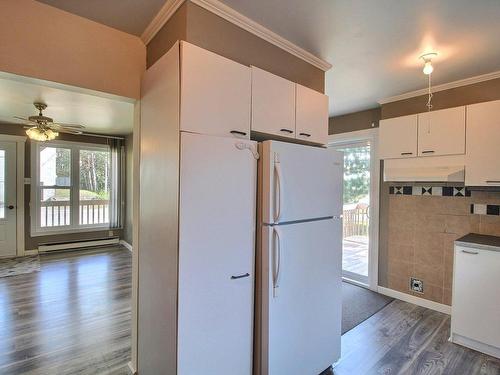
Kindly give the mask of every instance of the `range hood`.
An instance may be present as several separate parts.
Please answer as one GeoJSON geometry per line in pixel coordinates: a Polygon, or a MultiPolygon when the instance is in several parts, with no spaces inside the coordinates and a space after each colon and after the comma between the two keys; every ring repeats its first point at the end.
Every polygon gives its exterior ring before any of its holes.
{"type": "Polygon", "coordinates": [[[465,180],[465,165],[463,155],[459,156],[425,157],[420,157],[404,159],[388,159],[384,161],[384,181],[389,182],[459,182],[463,183],[465,180]]]}

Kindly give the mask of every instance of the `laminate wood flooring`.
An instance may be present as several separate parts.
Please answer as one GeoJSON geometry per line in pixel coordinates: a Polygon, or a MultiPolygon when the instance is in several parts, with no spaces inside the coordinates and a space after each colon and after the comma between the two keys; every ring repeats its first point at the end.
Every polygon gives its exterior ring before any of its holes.
{"type": "Polygon", "coordinates": [[[461,346],[448,342],[451,316],[401,301],[395,300],[380,311],[353,329],[342,336],[342,358],[333,369],[323,374],[348,375],[372,375],[376,374],[397,375],[500,375],[500,360],[461,346]]]}
{"type": "Polygon", "coordinates": [[[0,278],[0,375],[23,374],[37,375],[98,374],[111,374],[116,375],[128,373],[126,366],[131,354],[131,310],[130,306],[131,290],[131,253],[123,247],[90,250],[40,255],[40,271],[32,273],[0,278]]]}

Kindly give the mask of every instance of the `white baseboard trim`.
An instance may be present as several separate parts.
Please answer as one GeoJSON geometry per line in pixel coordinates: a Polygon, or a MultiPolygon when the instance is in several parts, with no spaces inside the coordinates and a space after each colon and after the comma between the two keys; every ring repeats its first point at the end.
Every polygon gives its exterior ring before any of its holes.
{"type": "Polygon", "coordinates": [[[128,242],[124,240],[120,240],[119,243],[130,251],[131,251],[132,253],[133,249],[132,245],[128,243],[128,242]]]}
{"type": "Polygon", "coordinates": [[[452,333],[449,341],[454,343],[486,354],[500,359],[500,349],[496,347],[486,344],[477,341],[457,334],[456,333],[452,333]]]}
{"type": "Polygon", "coordinates": [[[133,366],[132,362],[128,362],[127,366],[128,368],[129,374],[132,375],[136,375],[137,373],[134,367],[133,366]]]}
{"type": "Polygon", "coordinates": [[[38,252],[47,252],[51,251],[64,250],[84,248],[89,247],[109,245],[118,244],[119,242],[119,238],[109,238],[111,239],[92,240],[76,242],[71,243],[53,244],[39,245],[38,252]]]}
{"type": "Polygon", "coordinates": [[[391,289],[379,286],[377,289],[378,293],[394,298],[410,303],[430,309],[446,314],[451,315],[451,306],[450,306],[432,301],[415,296],[398,291],[391,289]]]}

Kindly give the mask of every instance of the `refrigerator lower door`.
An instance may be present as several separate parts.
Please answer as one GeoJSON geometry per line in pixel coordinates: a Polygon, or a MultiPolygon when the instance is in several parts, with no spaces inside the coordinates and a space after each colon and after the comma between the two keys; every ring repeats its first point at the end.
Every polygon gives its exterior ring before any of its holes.
{"type": "Polygon", "coordinates": [[[179,239],[178,332],[178,375],[202,374],[207,375],[235,374],[250,375],[252,370],[253,336],[253,301],[255,237],[256,160],[254,154],[256,143],[251,141],[186,133],[181,133],[181,144],[179,239]]]}
{"type": "Polygon", "coordinates": [[[262,273],[262,295],[260,348],[261,352],[260,375],[286,374],[291,375],[317,375],[338,360],[340,356],[341,314],[341,221],[331,219],[263,228],[262,261],[262,269],[268,271],[262,273]]]}
{"type": "Polygon", "coordinates": [[[262,159],[260,165],[262,169],[262,223],[271,224],[319,218],[332,217],[342,211],[338,206],[341,201],[342,189],[343,154],[329,149],[272,141],[265,141],[262,145],[262,159]]]}

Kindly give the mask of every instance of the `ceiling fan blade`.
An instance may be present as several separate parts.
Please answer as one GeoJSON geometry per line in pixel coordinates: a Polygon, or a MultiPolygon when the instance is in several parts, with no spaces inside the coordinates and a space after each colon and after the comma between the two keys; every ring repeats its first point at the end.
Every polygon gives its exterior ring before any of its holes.
{"type": "Polygon", "coordinates": [[[29,120],[29,119],[18,116],[14,116],[12,117],[18,120],[20,120],[28,124],[32,124],[36,126],[37,124],[34,122],[29,120]]]}
{"type": "Polygon", "coordinates": [[[56,132],[70,134],[76,135],[80,135],[84,133],[83,132],[78,130],[64,129],[54,129],[56,132]]]}
{"type": "Polygon", "coordinates": [[[82,129],[86,127],[84,126],[79,124],[75,124],[57,123],[52,123],[51,126],[56,126],[62,128],[67,128],[82,129]]]}

